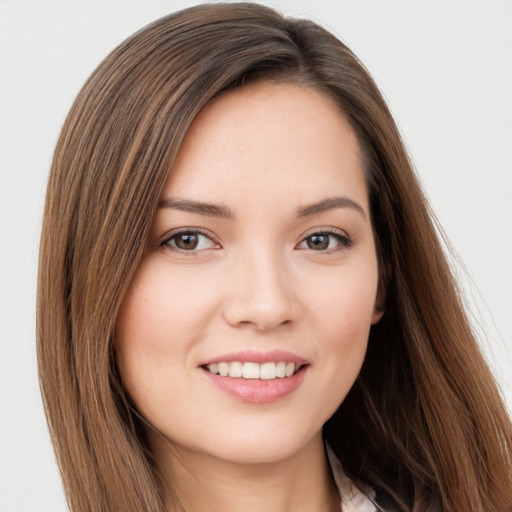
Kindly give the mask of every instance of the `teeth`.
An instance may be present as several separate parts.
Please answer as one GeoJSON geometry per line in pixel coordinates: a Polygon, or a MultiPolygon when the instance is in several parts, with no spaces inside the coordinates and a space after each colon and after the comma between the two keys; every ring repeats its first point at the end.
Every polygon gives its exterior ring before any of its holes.
{"type": "Polygon", "coordinates": [[[286,376],[286,362],[279,362],[276,366],[276,376],[280,378],[282,378],[286,376]]]}
{"type": "Polygon", "coordinates": [[[245,362],[235,361],[233,362],[226,362],[212,363],[206,366],[210,373],[226,377],[237,378],[254,379],[271,380],[277,378],[291,377],[301,366],[290,362],[281,361],[276,363],[270,362],[260,364],[253,362],[245,362]]]}
{"type": "MultiPolygon", "coordinates": [[[[269,380],[270,379],[275,379],[276,377],[276,364],[272,362],[268,362],[270,363],[265,363],[261,365],[260,370],[260,378],[263,379],[269,380]]],[[[294,367],[295,369],[295,364],[294,367]]]]}
{"type": "Polygon", "coordinates": [[[229,372],[229,368],[230,364],[225,362],[220,362],[222,363],[218,363],[218,369],[219,375],[224,376],[228,376],[229,372]]]}
{"type": "Polygon", "coordinates": [[[243,378],[248,379],[259,379],[260,377],[260,365],[256,363],[249,362],[245,362],[243,365],[242,374],[243,378]]]}
{"type": "Polygon", "coordinates": [[[286,377],[292,376],[295,371],[295,365],[292,363],[287,363],[285,373],[286,377]]]}
{"type": "Polygon", "coordinates": [[[233,362],[229,364],[229,377],[237,378],[242,377],[243,373],[243,367],[241,362],[233,362]]]}

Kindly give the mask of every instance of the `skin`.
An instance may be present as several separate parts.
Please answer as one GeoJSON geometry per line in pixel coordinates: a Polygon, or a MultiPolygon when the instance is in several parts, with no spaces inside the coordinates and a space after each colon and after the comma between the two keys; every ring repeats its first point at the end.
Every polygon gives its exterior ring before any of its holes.
{"type": "Polygon", "coordinates": [[[149,443],[156,458],[167,506],[174,506],[165,484],[169,481],[186,511],[220,509],[228,512],[261,510],[307,512],[336,509],[339,498],[335,492],[323,448],[321,427],[343,400],[356,379],[364,358],[370,326],[381,318],[377,307],[378,267],[364,176],[356,136],[334,103],[320,91],[291,84],[256,83],[213,99],[192,124],[164,189],[152,230],[151,244],[126,295],[116,324],[116,358],[125,387],[148,423],[149,443]],[[283,349],[309,361],[302,382],[292,393],[269,403],[250,403],[231,395],[213,385],[200,365],[206,360],[241,350],[266,351],[283,349]],[[233,218],[188,211],[171,206],[178,200],[207,202],[229,210],[233,218]],[[336,196],[354,202],[299,216],[296,211],[336,196]],[[175,230],[202,231],[195,250],[179,248],[184,239],[175,230]],[[312,245],[316,233],[328,245],[312,245]],[[325,234],[328,229],[340,236],[325,234]]]}

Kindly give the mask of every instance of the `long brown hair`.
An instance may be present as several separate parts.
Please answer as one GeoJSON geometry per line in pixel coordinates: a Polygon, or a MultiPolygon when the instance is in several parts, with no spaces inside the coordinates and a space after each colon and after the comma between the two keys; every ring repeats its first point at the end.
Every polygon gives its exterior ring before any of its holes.
{"type": "Polygon", "coordinates": [[[424,510],[436,502],[443,511],[512,511],[511,423],[492,376],[476,344],[455,282],[442,249],[432,215],[413,172],[398,131],[382,97],[367,71],[343,43],[311,21],[285,18],[267,7],[247,3],[202,5],[162,18],[128,38],[102,62],[81,90],[65,122],[55,152],[48,187],[41,242],[38,291],[37,332],[40,379],[48,421],[70,508],[74,512],[163,511],[143,431],[125,394],[116,368],[113,344],[115,323],[122,298],[142,257],[160,194],[186,131],[199,112],[218,94],[256,80],[291,82],[320,90],[335,100],[357,135],[363,156],[380,265],[381,289],[385,291],[385,316],[372,328],[366,360],[354,387],[323,430],[350,476],[376,487],[382,510],[391,499],[402,510],[424,510]]]}

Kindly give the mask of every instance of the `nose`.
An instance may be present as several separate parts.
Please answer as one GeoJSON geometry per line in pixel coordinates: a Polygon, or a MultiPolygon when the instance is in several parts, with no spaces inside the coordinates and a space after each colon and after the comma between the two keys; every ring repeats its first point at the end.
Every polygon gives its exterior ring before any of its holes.
{"type": "Polygon", "coordinates": [[[259,251],[248,256],[240,258],[230,277],[230,283],[227,288],[227,293],[224,312],[225,319],[231,326],[252,328],[261,331],[269,331],[281,325],[292,323],[298,318],[299,306],[291,277],[283,258],[275,254],[269,254],[270,251],[259,251]]]}

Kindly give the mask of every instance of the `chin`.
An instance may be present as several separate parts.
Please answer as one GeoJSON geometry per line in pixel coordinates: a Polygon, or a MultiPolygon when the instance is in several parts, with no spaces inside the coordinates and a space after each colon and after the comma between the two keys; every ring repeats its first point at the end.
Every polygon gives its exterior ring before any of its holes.
{"type": "Polygon", "coordinates": [[[274,464],[292,457],[301,451],[311,440],[310,438],[302,439],[295,435],[291,438],[288,431],[285,435],[270,435],[262,437],[247,438],[245,435],[242,439],[237,436],[229,442],[226,442],[217,449],[210,454],[217,459],[234,464],[274,464]]]}
{"type": "Polygon", "coordinates": [[[269,418],[263,415],[255,421],[238,421],[226,428],[221,429],[216,432],[212,430],[210,435],[201,439],[202,451],[206,452],[218,459],[237,464],[257,464],[276,463],[289,458],[300,452],[317,437],[321,439],[321,422],[317,425],[305,424],[301,425],[297,419],[288,418],[284,421],[274,422],[269,418]]]}

